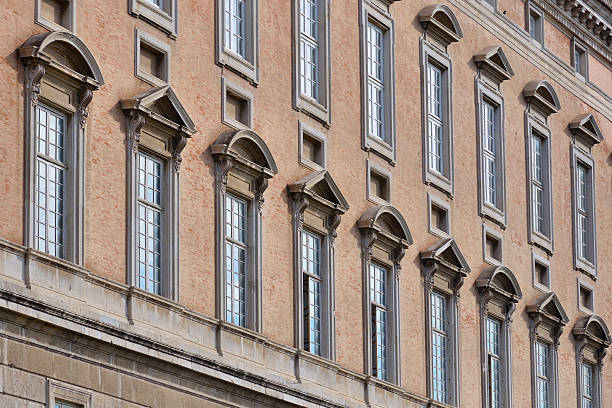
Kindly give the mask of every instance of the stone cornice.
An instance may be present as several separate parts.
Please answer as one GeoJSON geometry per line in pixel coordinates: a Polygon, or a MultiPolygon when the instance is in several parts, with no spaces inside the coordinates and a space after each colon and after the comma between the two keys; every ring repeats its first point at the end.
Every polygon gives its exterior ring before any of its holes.
{"type": "Polygon", "coordinates": [[[570,66],[562,62],[549,51],[536,48],[528,37],[525,30],[499,12],[483,7],[480,0],[454,0],[454,6],[496,37],[501,44],[514,51],[524,59],[532,64],[543,73],[574,95],[574,96],[605,116],[608,120],[612,120],[612,98],[576,77],[575,73],[570,66]]]}

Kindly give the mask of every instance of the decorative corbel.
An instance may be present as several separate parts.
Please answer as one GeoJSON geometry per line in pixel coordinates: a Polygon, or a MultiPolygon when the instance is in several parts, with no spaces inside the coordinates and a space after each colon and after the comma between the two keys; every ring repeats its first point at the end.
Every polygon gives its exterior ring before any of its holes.
{"type": "Polygon", "coordinates": [[[92,90],[86,87],[82,92],[81,99],[79,103],[78,114],[80,127],[84,130],[85,128],[89,112],[87,108],[93,97],[93,93],[92,90]]]}
{"type": "Polygon", "coordinates": [[[133,152],[136,153],[140,142],[140,132],[146,121],[146,120],[143,114],[134,110],[130,110],[128,116],[128,141],[131,142],[133,152]]]}
{"type": "Polygon", "coordinates": [[[585,347],[588,342],[587,337],[582,334],[580,334],[576,336],[576,341],[575,345],[576,353],[581,360],[584,356],[583,353],[584,346],[585,347]]]}
{"type": "Polygon", "coordinates": [[[362,233],[362,253],[365,258],[364,261],[369,262],[372,255],[372,247],[374,243],[377,239],[377,233],[371,229],[366,229],[368,230],[362,233]]]}
{"type": "Polygon", "coordinates": [[[553,342],[555,347],[558,347],[560,344],[560,338],[563,332],[563,326],[559,325],[558,325],[553,328],[553,342]]]}
{"type": "Polygon", "coordinates": [[[452,287],[456,302],[458,304],[460,297],[460,290],[464,283],[464,277],[459,275],[454,278],[452,282],[453,287],[452,287]]]}
{"type": "Polygon", "coordinates": [[[182,134],[181,134],[174,138],[174,147],[172,155],[175,171],[179,172],[182,161],[181,153],[187,143],[187,138],[182,134]]]}
{"type": "Polygon", "coordinates": [[[530,315],[529,313],[530,319],[530,331],[533,336],[537,336],[537,332],[538,328],[542,322],[543,321],[542,317],[540,313],[531,313],[530,315]]]}
{"type": "Polygon", "coordinates": [[[40,94],[41,80],[45,73],[45,68],[41,63],[36,63],[31,66],[30,73],[31,104],[35,107],[38,103],[38,99],[40,94]]]}
{"type": "Polygon", "coordinates": [[[601,347],[598,351],[596,355],[597,357],[597,362],[600,369],[601,370],[604,364],[604,359],[607,354],[607,349],[603,347],[601,347]]]}
{"type": "Polygon", "coordinates": [[[491,289],[487,287],[481,289],[480,300],[480,307],[483,313],[488,313],[488,304],[489,300],[493,297],[493,293],[491,289]]]}
{"type": "Polygon", "coordinates": [[[341,216],[339,211],[335,211],[333,212],[328,217],[328,226],[330,238],[331,240],[330,245],[333,246],[337,237],[337,228],[339,225],[341,221],[341,216]]]}
{"type": "Polygon", "coordinates": [[[304,212],[309,204],[309,200],[303,193],[293,194],[293,213],[292,215],[294,220],[297,224],[297,229],[301,230],[303,225],[304,219],[304,212]]]}
{"type": "Polygon", "coordinates": [[[255,196],[257,203],[258,211],[261,212],[263,207],[264,201],[264,197],[263,195],[268,186],[268,178],[263,175],[265,174],[260,174],[255,181],[254,188],[255,196]]]}
{"type": "Polygon", "coordinates": [[[510,301],[509,301],[506,306],[506,315],[507,323],[509,326],[512,322],[512,316],[513,314],[516,309],[516,305],[514,302],[510,301]]]}
{"type": "Polygon", "coordinates": [[[229,172],[233,165],[232,161],[228,157],[223,155],[219,155],[214,157],[215,163],[215,180],[221,193],[221,194],[225,194],[227,189],[227,181],[229,172]]]}
{"type": "Polygon", "coordinates": [[[405,255],[405,250],[406,249],[401,246],[400,246],[393,251],[393,257],[395,274],[395,278],[398,279],[401,271],[401,261],[405,255]]]}

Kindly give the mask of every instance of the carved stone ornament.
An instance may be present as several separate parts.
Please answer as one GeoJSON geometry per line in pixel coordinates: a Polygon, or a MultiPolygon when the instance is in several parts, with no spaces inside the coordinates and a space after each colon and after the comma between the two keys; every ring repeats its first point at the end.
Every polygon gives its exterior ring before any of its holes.
{"type": "Polygon", "coordinates": [[[38,104],[38,100],[40,93],[41,89],[40,87],[42,79],[45,73],[45,67],[41,64],[32,64],[30,71],[30,80],[31,98],[31,102],[34,107],[38,104]]]}
{"type": "Polygon", "coordinates": [[[260,174],[255,181],[254,189],[258,210],[260,213],[262,210],[265,199],[264,198],[264,193],[268,186],[268,178],[264,174],[260,174]]]}
{"type": "Polygon", "coordinates": [[[307,198],[304,194],[294,194],[293,197],[293,215],[292,213],[293,218],[297,224],[298,230],[302,230],[304,219],[304,212],[306,208],[307,208],[309,204],[309,200],[307,198]]]}
{"type": "Polygon", "coordinates": [[[132,144],[132,149],[135,154],[137,152],[140,141],[140,132],[146,121],[144,115],[137,111],[133,110],[128,113],[128,139],[132,144]]]}
{"type": "Polygon", "coordinates": [[[331,241],[331,245],[333,246],[337,237],[337,228],[339,225],[341,221],[341,216],[339,211],[334,211],[333,213],[329,215],[328,220],[329,229],[331,241]]]}
{"type": "Polygon", "coordinates": [[[172,156],[174,163],[175,170],[179,172],[182,161],[181,153],[187,143],[187,138],[181,135],[175,137],[174,142],[174,147],[173,151],[172,156]]]}
{"type": "Polygon", "coordinates": [[[233,165],[232,161],[226,156],[220,155],[218,156],[214,156],[215,162],[215,175],[217,184],[221,193],[221,194],[225,194],[227,190],[227,183],[228,175],[233,165]]]}
{"type": "Polygon", "coordinates": [[[80,127],[84,130],[89,112],[87,108],[93,97],[93,93],[91,89],[85,88],[82,93],[81,99],[79,103],[78,114],[80,127]]]}

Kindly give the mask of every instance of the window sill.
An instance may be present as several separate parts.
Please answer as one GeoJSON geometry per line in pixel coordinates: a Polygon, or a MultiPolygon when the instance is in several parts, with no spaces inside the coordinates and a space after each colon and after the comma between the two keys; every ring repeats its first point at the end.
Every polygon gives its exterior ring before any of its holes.
{"type": "Polygon", "coordinates": [[[135,78],[136,77],[146,82],[151,85],[156,87],[159,86],[165,86],[169,84],[165,81],[152,75],[142,71],[138,70],[135,74],[135,78]]]}
{"type": "MultiPolygon", "coordinates": [[[[171,38],[176,40],[178,33],[176,21],[176,17],[145,1],[141,0],[131,0],[130,5],[130,12],[134,17],[143,19],[167,34],[171,38]]],[[[172,5],[173,9],[176,9],[176,2],[172,1],[172,5]]]]}
{"type": "Polygon", "coordinates": [[[253,86],[257,86],[258,82],[258,74],[256,65],[247,60],[240,55],[223,47],[220,49],[217,63],[221,66],[229,69],[248,80],[253,86]]]}
{"type": "Polygon", "coordinates": [[[428,168],[427,168],[425,172],[425,184],[431,185],[435,187],[445,193],[451,198],[454,198],[453,183],[451,179],[447,177],[428,168]]]}
{"type": "Polygon", "coordinates": [[[328,109],[323,105],[311,98],[298,94],[295,101],[294,108],[296,110],[304,113],[319,121],[327,128],[331,127],[330,113],[328,109]]]}
{"type": "Polygon", "coordinates": [[[551,255],[553,254],[553,244],[552,239],[536,231],[532,231],[529,242],[534,245],[535,245],[546,251],[551,255]]]}
{"type": "Polygon", "coordinates": [[[596,266],[587,260],[579,257],[575,261],[576,265],[575,268],[579,271],[585,274],[595,281],[597,280],[596,266]]]}
{"type": "Polygon", "coordinates": [[[390,164],[395,165],[395,152],[393,146],[387,142],[377,137],[367,134],[365,142],[364,150],[373,152],[377,154],[389,162],[390,164]]]}
{"type": "Polygon", "coordinates": [[[506,221],[505,214],[497,208],[490,205],[490,204],[481,201],[481,216],[485,217],[498,224],[505,230],[506,225],[506,221]]]}

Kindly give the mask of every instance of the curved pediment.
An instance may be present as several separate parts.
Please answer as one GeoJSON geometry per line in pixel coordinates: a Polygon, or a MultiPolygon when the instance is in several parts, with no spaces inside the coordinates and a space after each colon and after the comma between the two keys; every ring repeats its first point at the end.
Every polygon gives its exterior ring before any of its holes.
{"type": "Polygon", "coordinates": [[[44,33],[32,36],[19,48],[19,54],[21,58],[36,58],[55,66],[66,68],[91,80],[92,84],[97,87],[101,86],[104,82],[101,71],[93,55],[87,47],[78,37],[71,33],[64,31],[56,31],[54,32],[44,33]]]}
{"type": "Polygon", "coordinates": [[[492,46],[486,48],[479,53],[474,55],[473,59],[477,66],[484,70],[499,82],[510,79],[514,74],[513,70],[501,46],[492,46]]]}
{"type": "Polygon", "coordinates": [[[288,186],[289,193],[302,193],[319,200],[324,206],[333,207],[343,213],[348,210],[349,206],[346,200],[330,174],[326,169],[321,171],[312,173],[288,186]]]}
{"type": "Polygon", "coordinates": [[[528,102],[535,105],[547,116],[560,110],[561,106],[557,95],[551,84],[547,80],[531,81],[526,85],[523,91],[523,95],[528,102]]]}
{"type": "Polygon", "coordinates": [[[180,101],[170,86],[162,86],[152,88],[142,93],[131,98],[121,100],[122,110],[136,110],[140,111],[149,117],[153,117],[163,124],[180,131],[188,138],[196,132],[195,125],[180,101]]]}
{"type": "Polygon", "coordinates": [[[560,302],[556,294],[551,292],[541,297],[536,303],[527,306],[527,313],[537,313],[557,322],[562,325],[568,324],[569,319],[560,302]]]}
{"type": "Polygon", "coordinates": [[[612,343],[612,339],[608,328],[603,319],[597,315],[591,315],[578,320],[571,332],[576,336],[584,336],[601,344],[605,347],[607,347],[612,343]]]}
{"type": "Polygon", "coordinates": [[[437,243],[420,253],[420,260],[431,259],[438,262],[441,262],[464,275],[470,274],[471,270],[456,242],[452,237],[438,241],[437,243]]]}
{"type": "Polygon", "coordinates": [[[463,36],[462,30],[456,17],[450,8],[442,3],[425,7],[419,14],[419,20],[424,29],[425,30],[435,35],[448,44],[460,40],[463,36]]]}
{"type": "Polygon", "coordinates": [[[220,154],[233,155],[256,165],[266,170],[275,175],[278,171],[276,164],[272,155],[266,144],[258,134],[250,130],[232,130],[222,133],[211,147],[212,154],[216,155],[220,154]]]}
{"type": "Polygon", "coordinates": [[[488,288],[497,293],[503,296],[510,298],[513,302],[517,302],[522,296],[522,292],[515,276],[510,269],[504,266],[499,266],[495,267],[491,267],[484,270],[479,277],[476,282],[477,287],[482,288],[488,288]]]}
{"type": "Polygon", "coordinates": [[[358,223],[360,229],[368,228],[394,238],[399,241],[403,242],[407,245],[411,245],[413,242],[412,236],[405,220],[401,214],[396,208],[389,205],[382,205],[380,206],[371,207],[364,212],[358,223]]]}
{"type": "Polygon", "coordinates": [[[595,119],[592,114],[582,115],[578,117],[568,125],[572,133],[577,134],[582,137],[583,140],[591,146],[599,143],[603,140],[603,136],[599,127],[595,119]]]}

